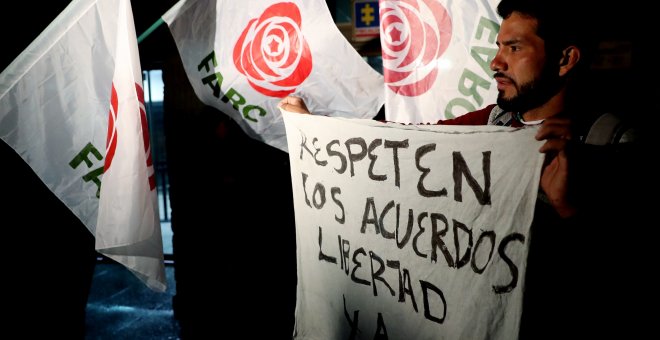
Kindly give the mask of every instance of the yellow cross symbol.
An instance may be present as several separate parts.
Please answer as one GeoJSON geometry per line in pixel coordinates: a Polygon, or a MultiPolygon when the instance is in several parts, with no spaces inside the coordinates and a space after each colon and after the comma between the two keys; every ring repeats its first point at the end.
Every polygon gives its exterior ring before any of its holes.
{"type": "Polygon", "coordinates": [[[371,22],[375,20],[375,17],[373,16],[374,10],[373,6],[372,8],[368,2],[361,10],[361,14],[362,14],[361,20],[368,26],[369,26],[371,22]]]}

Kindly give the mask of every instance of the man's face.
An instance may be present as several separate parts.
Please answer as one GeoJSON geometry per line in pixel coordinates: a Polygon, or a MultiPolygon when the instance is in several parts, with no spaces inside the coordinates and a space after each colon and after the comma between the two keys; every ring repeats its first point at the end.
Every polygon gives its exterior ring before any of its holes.
{"type": "Polygon", "coordinates": [[[498,51],[491,64],[491,69],[495,72],[494,77],[497,82],[498,94],[497,104],[506,111],[525,112],[541,105],[557,92],[557,86],[560,80],[557,65],[548,62],[544,42],[537,34],[537,19],[514,12],[507,18],[503,20],[497,40],[498,51]]]}

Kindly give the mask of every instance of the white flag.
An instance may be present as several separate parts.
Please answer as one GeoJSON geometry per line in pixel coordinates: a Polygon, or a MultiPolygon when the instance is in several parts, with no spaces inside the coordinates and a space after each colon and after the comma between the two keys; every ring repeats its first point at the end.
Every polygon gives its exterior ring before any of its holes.
{"type": "Polygon", "coordinates": [[[379,0],[379,7],[383,69],[386,87],[385,111],[387,120],[408,123],[424,123],[453,118],[493,103],[498,94],[489,66],[497,51],[495,43],[501,21],[496,12],[497,0],[468,0],[460,1],[438,0],[379,0]]]}
{"type": "Polygon", "coordinates": [[[338,30],[324,1],[314,0],[275,1],[271,0],[237,1],[209,0],[181,0],[163,16],[175,40],[187,74],[197,96],[206,104],[217,108],[234,119],[249,136],[286,151],[287,147],[285,129],[277,104],[285,95],[294,94],[303,98],[311,111],[316,114],[363,118],[373,118],[384,103],[383,77],[370,67],[338,30]]]}
{"type": "Polygon", "coordinates": [[[130,0],[74,0],[18,58],[0,74],[0,137],[22,157],[53,192],[85,225],[96,236],[96,250],[123,264],[152,289],[162,291],[166,289],[163,261],[163,253],[153,167],[151,163],[149,140],[143,101],[140,66],[130,0]]]}

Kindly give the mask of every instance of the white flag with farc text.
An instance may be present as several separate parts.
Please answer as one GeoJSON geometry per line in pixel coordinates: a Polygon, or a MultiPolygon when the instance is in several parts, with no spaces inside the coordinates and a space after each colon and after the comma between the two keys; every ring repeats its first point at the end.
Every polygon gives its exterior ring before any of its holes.
{"type": "Polygon", "coordinates": [[[74,0],[0,75],[0,137],[22,157],[51,191],[77,216],[96,238],[96,250],[126,266],[149,287],[163,292],[166,287],[163,261],[163,252],[155,182],[143,95],[141,72],[130,0],[74,0]]]}

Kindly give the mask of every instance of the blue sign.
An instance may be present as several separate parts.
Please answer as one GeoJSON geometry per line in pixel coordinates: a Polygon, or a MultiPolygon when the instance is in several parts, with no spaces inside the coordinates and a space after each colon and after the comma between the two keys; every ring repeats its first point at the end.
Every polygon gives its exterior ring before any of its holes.
{"type": "Polygon", "coordinates": [[[357,0],[354,4],[354,19],[355,35],[359,37],[376,36],[379,34],[379,10],[378,1],[361,1],[357,0]]]}

